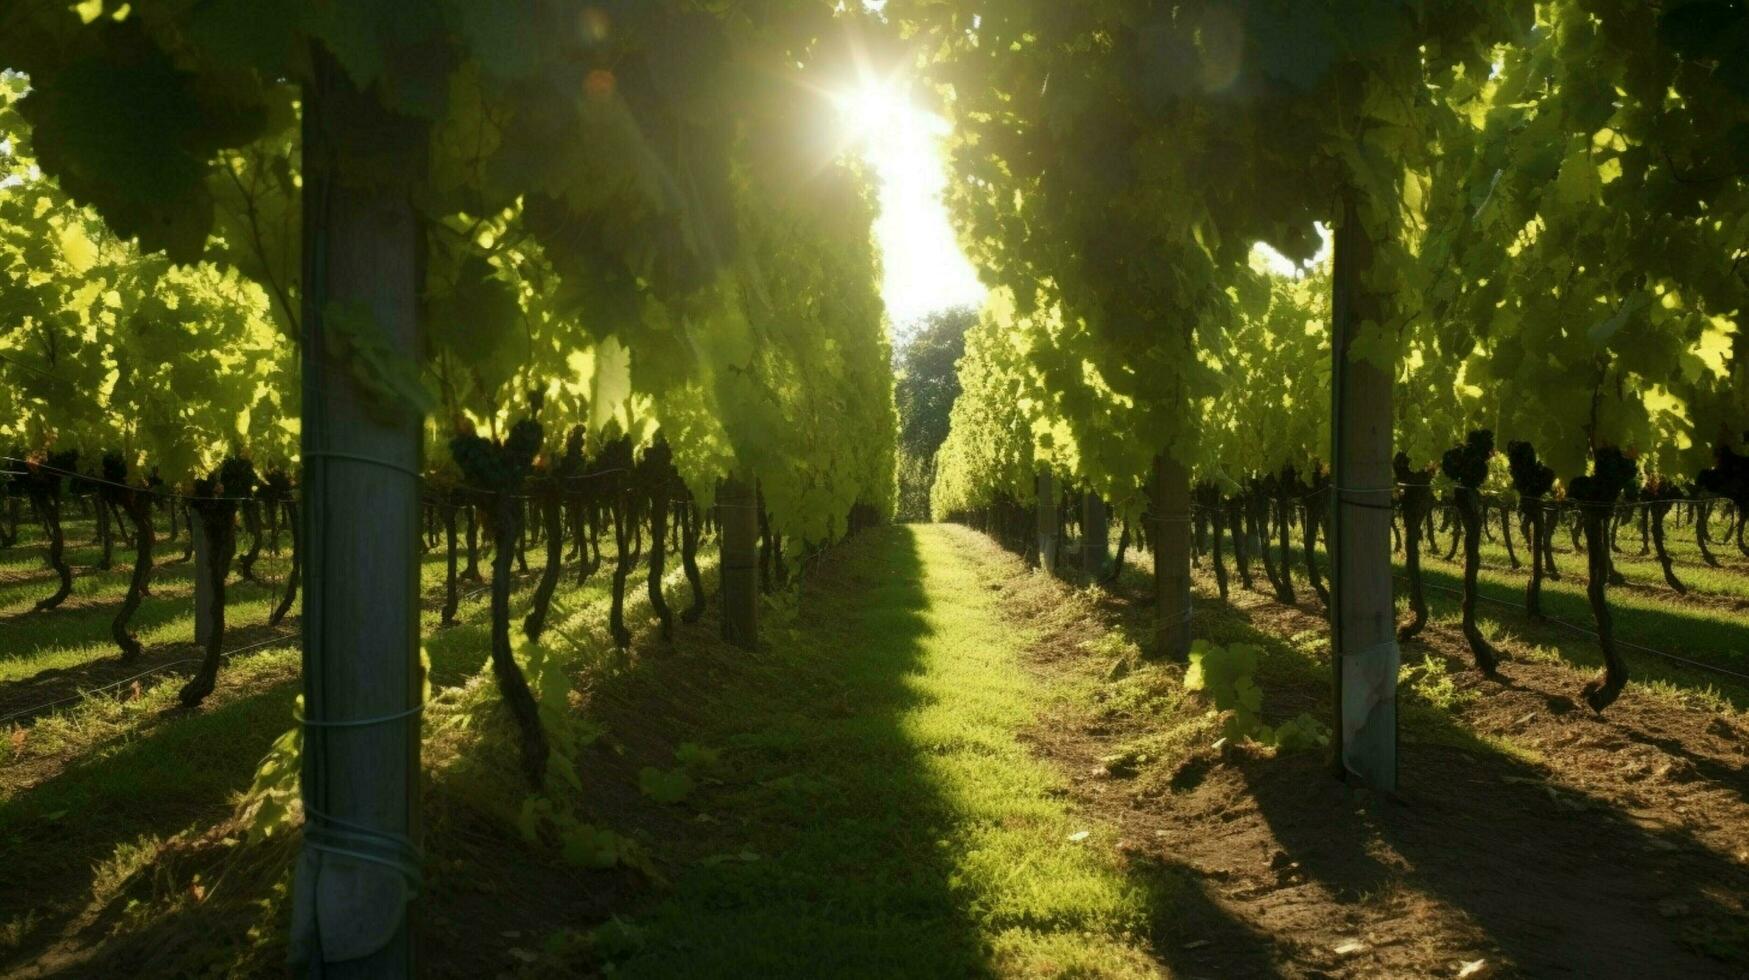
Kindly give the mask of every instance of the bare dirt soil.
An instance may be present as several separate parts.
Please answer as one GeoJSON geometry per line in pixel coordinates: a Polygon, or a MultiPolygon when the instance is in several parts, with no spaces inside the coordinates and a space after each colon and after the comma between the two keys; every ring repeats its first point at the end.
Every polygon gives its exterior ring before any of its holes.
{"type": "MultiPolygon", "coordinates": [[[[1457,702],[1434,708],[1401,694],[1400,794],[1393,798],[1350,788],[1333,778],[1328,752],[1279,752],[1250,744],[1202,746],[1140,768],[1110,766],[1114,752],[1181,719],[1143,716],[1099,702],[1061,702],[1030,733],[1038,752],[1060,764],[1078,802],[1122,830],[1127,859],[1200,878],[1208,900],[1191,927],[1202,934],[1171,955],[1178,970],[1209,976],[1366,977],[1381,976],[1749,977],[1749,726],[1742,715],[1633,687],[1602,717],[1573,699],[1586,676],[1563,664],[1521,659],[1504,664],[1502,683],[1480,677],[1457,630],[1436,623],[1403,649],[1405,663],[1431,655],[1452,672],[1457,702]]],[[[1326,628],[1316,602],[1288,608],[1259,593],[1234,589],[1230,607],[1199,595],[1198,634],[1263,642],[1268,653],[1258,675],[1271,721],[1306,711],[1328,718],[1328,667],[1281,666],[1299,656],[1285,640],[1316,635],[1326,628]]],[[[1144,596],[1111,596],[1100,603],[1102,622],[1069,622],[1035,644],[1032,667],[1046,676],[1107,686],[1112,661],[1089,656],[1083,644],[1103,627],[1146,629],[1144,596]]],[[[1176,665],[1142,665],[1175,684],[1176,665]]]]}

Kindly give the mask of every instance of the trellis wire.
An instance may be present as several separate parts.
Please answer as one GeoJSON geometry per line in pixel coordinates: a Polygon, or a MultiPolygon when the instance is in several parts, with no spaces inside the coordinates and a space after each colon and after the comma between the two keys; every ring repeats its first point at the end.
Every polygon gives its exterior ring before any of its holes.
{"type": "MultiPolygon", "coordinates": [[[[138,673],[104,685],[34,706],[18,710],[0,717],[0,724],[38,714],[51,708],[70,703],[86,700],[101,693],[122,687],[142,678],[182,665],[201,662],[201,656],[179,659],[154,666],[138,673]]],[[[220,659],[228,659],[239,654],[299,639],[300,633],[288,633],[220,653],[220,659]]]]}
{"type": "MultiPolygon", "coordinates": [[[[1615,638],[1616,645],[1650,654],[1700,670],[1716,673],[1749,682],[1749,674],[1687,658],[1651,647],[1615,638]]],[[[1599,638],[1599,634],[1595,631],[1563,619],[1545,615],[1542,619],[1594,639],[1599,638]]],[[[1501,606],[1523,612],[1522,608],[1514,603],[1478,592],[1477,598],[1501,606]]],[[[1423,587],[1447,593],[1462,596],[1462,590],[1423,581],[1423,587]]],[[[1407,581],[1406,576],[1393,576],[1399,581],[1407,581]]]]}

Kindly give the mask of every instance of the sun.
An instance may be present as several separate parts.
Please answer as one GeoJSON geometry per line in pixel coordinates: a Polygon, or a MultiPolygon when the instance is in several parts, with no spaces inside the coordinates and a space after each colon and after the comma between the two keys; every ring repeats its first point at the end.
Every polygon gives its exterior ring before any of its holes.
{"type": "Polygon", "coordinates": [[[901,335],[919,317],[944,307],[981,304],[985,291],[954,237],[943,200],[947,175],[941,149],[950,128],[944,119],[915,105],[902,75],[883,76],[861,69],[852,82],[829,94],[838,116],[839,139],[845,151],[860,156],[873,171],[879,188],[880,212],[874,232],[882,254],[884,298],[892,323],[901,335]]]}
{"type": "Polygon", "coordinates": [[[908,98],[896,83],[889,80],[864,78],[851,87],[833,94],[831,98],[837,111],[842,134],[847,142],[860,146],[879,134],[891,131],[896,124],[905,124],[912,110],[908,98]]]}

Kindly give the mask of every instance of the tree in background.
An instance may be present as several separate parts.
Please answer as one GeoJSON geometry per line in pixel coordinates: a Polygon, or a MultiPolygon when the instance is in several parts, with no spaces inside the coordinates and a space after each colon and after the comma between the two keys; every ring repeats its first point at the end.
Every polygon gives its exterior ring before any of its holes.
{"type": "Polygon", "coordinates": [[[896,395],[900,422],[898,473],[900,496],[897,519],[904,521],[930,520],[929,496],[934,477],[936,452],[948,434],[950,411],[961,390],[956,366],[964,352],[966,331],[977,321],[977,311],[970,307],[956,307],[929,313],[898,351],[896,395]]]}

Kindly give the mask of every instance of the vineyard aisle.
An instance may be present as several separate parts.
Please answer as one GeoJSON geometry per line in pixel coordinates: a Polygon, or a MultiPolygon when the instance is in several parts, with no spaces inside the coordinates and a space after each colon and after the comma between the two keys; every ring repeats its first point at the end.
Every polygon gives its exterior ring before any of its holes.
{"type": "MultiPolygon", "coordinates": [[[[796,621],[774,627],[756,663],[726,682],[699,723],[698,740],[725,749],[723,786],[692,801],[701,809],[667,899],[637,917],[643,948],[619,966],[633,976],[750,976],[1155,975],[1146,935],[1173,898],[1121,870],[1111,832],[1068,805],[1059,772],[1033,755],[1024,738],[1050,692],[1021,663],[1033,626],[1005,617],[1013,592],[1036,578],[980,534],[950,526],[890,526],[854,538],[804,590],[796,621]]],[[[1056,587],[1040,578],[1041,596],[1056,587]]]]}
{"type": "MultiPolygon", "coordinates": [[[[1743,790],[1735,724],[1654,692],[1635,692],[1612,721],[1549,707],[1575,677],[1563,664],[1514,660],[1514,688],[1483,691],[1451,652],[1454,675],[1417,676],[1406,686],[1402,801],[1353,792],[1328,777],[1325,752],[1224,743],[1204,697],[1184,691],[1182,665],[1140,659],[1134,639],[1151,629],[1139,581],[1091,591],[1040,574],[981,534],[954,525],[880,527],[849,541],[809,576],[792,611],[773,625],[762,653],[700,681],[704,704],[677,691],[665,699],[659,740],[693,739],[722,753],[716,783],[692,794],[659,833],[671,888],[653,890],[646,906],[621,909],[630,942],[613,962],[629,976],[1408,976],[1585,974],[1742,976],[1745,874],[1743,790]],[[1652,752],[1659,731],[1689,747],[1674,757],[1652,752]]],[[[1256,644],[1264,715],[1273,722],[1317,707],[1328,676],[1316,617],[1247,598],[1230,607],[1200,595],[1196,634],[1222,644],[1256,644]]],[[[651,715],[648,690],[626,701],[628,711],[651,715]]],[[[607,717],[610,731],[638,723],[607,717]]]]}

